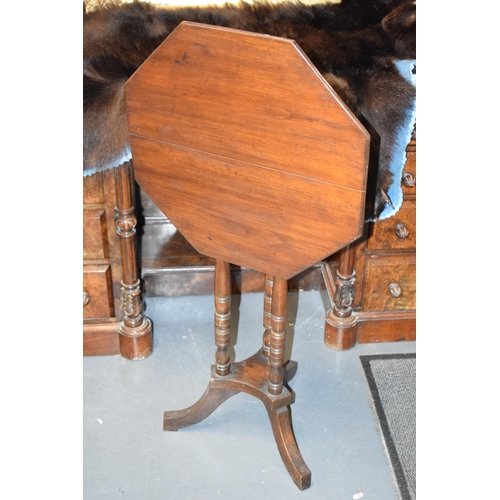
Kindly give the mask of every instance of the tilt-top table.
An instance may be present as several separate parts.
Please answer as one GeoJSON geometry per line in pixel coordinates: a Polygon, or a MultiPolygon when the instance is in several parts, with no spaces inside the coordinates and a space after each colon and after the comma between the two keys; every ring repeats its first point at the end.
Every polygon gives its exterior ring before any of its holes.
{"type": "Polygon", "coordinates": [[[290,411],[295,395],[286,385],[296,373],[297,362],[285,360],[287,300],[287,280],[324,258],[341,249],[362,235],[368,157],[369,135],[347,107],[338,97],[296,43],[291,40],[195,23],[182,22],[127,82],[125,89],[135,179],[197,251],[216,259],[214,292],[216,353],[207,390],[198,402],[186,409],[164,412],[164,430],[173,430],[192,425],[204,419],[226,400],[241,391],[262,400],[268,412],[279,452],[296,485],[303,490],[310,486],[311,474],[298,449],[292,429],[290,411]],[[251,357],[241,362],[231,362],[229,351],[231,306],[230,263],[265,273],[263,346],[251,357]]]}

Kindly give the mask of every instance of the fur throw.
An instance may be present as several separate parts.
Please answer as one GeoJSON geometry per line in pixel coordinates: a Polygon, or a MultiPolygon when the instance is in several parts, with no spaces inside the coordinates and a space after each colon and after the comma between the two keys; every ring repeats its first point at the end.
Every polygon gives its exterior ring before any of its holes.
{"type": "Polygon", "coordinates": [[[367,200],[367,218],[379,218],[386,208],[395,204],[388,193],[393,181],[399,183],[400,179],[393,179],[392,166],[397,145],[405,148],[409,138],[406,130],[415,105],[415,87],[398,69],[398,62],[416,60],[416,4],[405,0],[344,0],[340,3],[308,5],[297,2],[274,4],[260,2],[208,7],[158,7],[148,3],[111,4],[83,15],[84,92],[83,100],[84,122],[83,167],[85,176],[117,166],[130,158],[124,91],[125,82],[174,29],[181,22],[185,20],[267,34],[295,40],[337,93],[359,118],[371,135],[371,145],[367,200]]]}

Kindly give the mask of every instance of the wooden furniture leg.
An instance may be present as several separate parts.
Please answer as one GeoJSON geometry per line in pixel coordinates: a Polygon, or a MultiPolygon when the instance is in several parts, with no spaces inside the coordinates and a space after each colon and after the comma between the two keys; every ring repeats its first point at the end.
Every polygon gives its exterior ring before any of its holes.
{"type": "Polygon", "coordinates": [[[228,349],[230,344],[231,292],[230,266],[228,262],[225,262],[218,259],[215,266],[214,299],[215,308],[214,319],[215,342],[217,347],[216,356],[216,365],[215,370],[218,375],[223,376],[229,374],[230,370],[230,355],[228,349]]]}
{"type": "Polygon", "coordinates": [[[339,266],[336,271],[334,303],[332,308],[327,312],[325,320],[325,333],[324,340],[326,345],[330,348],[336,350],[343,350],[348,349],[354,346],[356,342],[358,317],[353,312],[351,305],[353,300],[353,286],[355,279],[354,262],[355,252],[351,245],[348,245],[340,251],[339,266]]]}
{"type": "MultiPolygon", "coordinates": [[[[262,354],[269,358],[271,343],[272,319],[272,306],[273,300],[274,276],[270,275],[265,275],[264,304],[263,325],[265,330],[263,336],[262,354]]],[[[292,380],[296,373],[298,366],[298,362],[289,359],[283,366],[283,383],[288,383],[288,381],[292,380]]]]}
{"type": "Polygon", "coordinates": [[[264,299],[264,304],[263,323],[264,329],[263,339],[262,352],[264,356],[269,357],[270,349],[271,325],[271,311],[272,297],[274,282],[274,276],[266,274],[265,276],[264,299]]]}
{"type": "MultiPolygon", "coordinates": [[[[286,280],[275,277],[272,294],[271,313],[271,325],[268,382],[268,390],[270,394],[279,395],[284,392],[284,376],[286,332],[288,284],[286,280]]],[[[281,456],[284,463],[297,486],[302,490],[310,487],[311,474],[298,449],[293,433],[291,422],[291,414],[289,406],[274,409],[267,408],[275,439],[281,456]]],[[[295,362],[293,375],[295,373],[297,364],[295,362]]]]}
{"type": "Polygon", "coordinates": [[[181,410],[164,412],[163,430],[172,431],[195,424],[205,419],[226,400],[240,392],[245,392],[261,400],[266,407],[280,455],[295,484],[302,490],[310,487],[311,473],[300,453],[293,432],[289,405],[295,401],[295,394],[285,385],[295,374],[298,363],[291,361],[284,366],[284,357],[286,334],[287,280],[266,276],[266,286],[265,305],[271,305],[269,353],[266,349],[269,316],[264,311],[264,325],[266,329],[264,336],[264,346],[248,359],[234,364],[230,363],[228,351],[230,336],[230,272],[228,263],[217,260],[215,276],[215,313],[214,326],[216,347],[216,361],[211,370],[211,379],[205,392],[197,402],[188,408],[181,410]],[[268,299],[272,290],[272,301],[268,299]]]}
{"type": "Polygon", "coordinates": [[[141,295],[140,280],[138,274],[135,237],[137,220],[135,216],[132,195],[133,175],[131,162],[126,162],[115,169],[116,198],[115,215],[116,230],[120,238],[122,268],[121,295],[121,308],[124,314],[123,322],[119,329],[120,354],[126,359],[135,360],[144,359],[152,353],[152,325],[151,320],[142,314],[143,306],[141,295]]]}
{"type": "Polygon", "coordinates": [[[282,393],[283,387],[283,372],[286,328],[287,306],[287,297],[288,293],[287,286],[287,281],[276,277],[273,288],[271,311],[271,326],[270,345],[269,366],[268,389],[271,394],[278,395],[282,393]]]}

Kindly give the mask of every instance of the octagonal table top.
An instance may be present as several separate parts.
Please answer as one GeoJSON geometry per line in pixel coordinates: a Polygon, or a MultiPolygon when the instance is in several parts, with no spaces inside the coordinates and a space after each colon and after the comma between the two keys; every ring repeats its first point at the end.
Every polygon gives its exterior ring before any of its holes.
{"type": "Polygon", "coordinates": [[[292,40],[196,23],[182,22],[126,83],[125,92],[135,179],[199,253],[285,279],[290,278],[360,237],[362,233],[368,160],[369,134],[335,93],[296,43],[292,40]]]}

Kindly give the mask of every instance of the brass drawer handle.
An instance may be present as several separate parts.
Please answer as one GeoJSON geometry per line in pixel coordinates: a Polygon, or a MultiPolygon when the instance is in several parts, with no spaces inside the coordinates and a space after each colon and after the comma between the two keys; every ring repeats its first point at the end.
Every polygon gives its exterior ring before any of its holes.
{"type": "Polygon", "coordinates": [[[401,297],[403,292],[399,284],[397,283],[392,283],[388,285],[389,291],[392,297],[397,298],[401,297]]]}
{"type": "Polygon", "coordinates": [[[416,183],[416,180],[414,176],[410,173],[403,173],[402,180],[403,185],[408,188],[412,188],[415,187],[416,183]]]}
{"type": "Polygon", "coordinates": [[[395,232],[398,238],[402,239],[406,239],[409,235],[410,233],[408,229],[405,225],[404,223],[399,223],[394,226],[394,228],[395,232]]]}
{"type": "Polygon", "coordinates": [[[85,307],[90,301],[90,295],[87,291],[83,291],[83,307],[85,307]]]}

